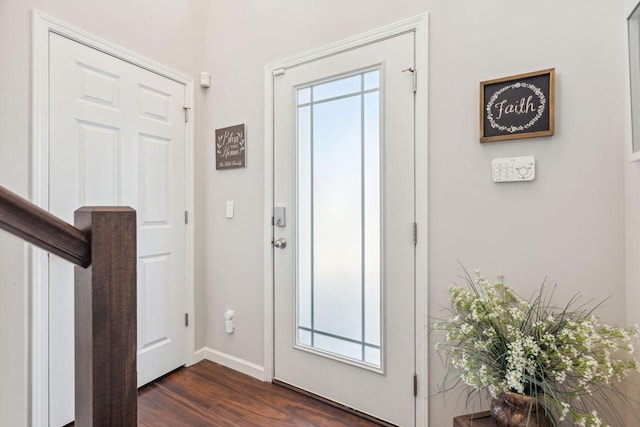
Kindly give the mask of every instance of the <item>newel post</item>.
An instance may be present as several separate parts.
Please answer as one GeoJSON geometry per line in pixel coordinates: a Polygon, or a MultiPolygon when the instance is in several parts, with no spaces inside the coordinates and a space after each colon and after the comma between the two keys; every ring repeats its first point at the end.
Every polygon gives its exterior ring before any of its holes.
{"type": "Polygon", "coordinates": [[[75,211],[75,226],[81,230],[90,230],[91,264],[87,269],[75,266],[75,426],[82,427],[122,426],[128,427],[137,425],[137,385],[136,362],[137,347],[136,280],[136,214],[133,209],[121,207],[87,207],[75,211]]]}

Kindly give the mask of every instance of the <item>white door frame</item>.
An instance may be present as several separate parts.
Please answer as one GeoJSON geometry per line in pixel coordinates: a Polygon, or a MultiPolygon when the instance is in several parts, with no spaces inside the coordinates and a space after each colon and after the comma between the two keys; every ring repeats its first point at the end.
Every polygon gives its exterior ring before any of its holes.
{"type": "Polygon", "coordinates": [[[415,167],[416,173],[415,198],[416,220],[418,224],[418,232],[416,250],[415,300],[416,326],[415,349],[416,367],[418,378],[418,394],[416,398],[416,425],[425,425],[428,418],[428,368],[428,308],[427,304],[428,290],[428,127],[427,77],[428,69],[428,14],[422,14],[382,28],[266,65],[264,72],[265,100],[265,113],[264,214],[264,381],[272,381],[274,371],[274,280],[272,239],[273,235],[272,218],[274,202],[273,196],[274,112],[274,75],[278,75],[288,68],[361,47],[402,33],[415,32],[415,61],[417,73],[417,86],[415,108],[415,167]]]}
{"type": "MultiPolygon", "coordinates": [[[[194,112],[194,82],[192,78],[101,38],[34,10],[32,17],[32,111],[31,202],[47,210],[49,200],[49,33],[55,33],[182,84],[186,87],[186,106],[194,112]]],[[[49,354],[48,331],[49,327],[47,253],[32,247],[30,251],[30,287],[31,291],[30,336],[30,414],[32,427],[49,426],[49,354]]],[[[186,308],[190,318],[194,320],[194,238],[194,114],[189,114],[190,118],[186,126],[186,206],[190,219],[186,227],[186,308]]],[[[187,365],[193,364],[195,348],[195,329],[192,321],[188,328],[185,351],[187,365]]]]}

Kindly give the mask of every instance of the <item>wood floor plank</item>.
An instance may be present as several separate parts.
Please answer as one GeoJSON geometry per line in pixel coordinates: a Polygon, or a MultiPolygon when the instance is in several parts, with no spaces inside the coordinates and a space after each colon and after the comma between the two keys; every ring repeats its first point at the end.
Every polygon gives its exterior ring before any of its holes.
{"type": "Polygon", "coordinates": [[[234,392],[229,388],[214,382],[196,373],[189,369],[182,369],[156,382],[156,384],[169,390],[185,399],[186,399],[201,407],[208,409],[230,396],[234,392]]]}
{"type": "Polygon", "coordinates": [[[191,367],[180,369],[141,388],[138,393],[138,426],[145,427],[322,427],[371,427],[379,425],[286,388],[258,380],[209,361],[203,361],[191,367]]]}
{"type": "Polygon", "coordinates": [[[139,426],[150,427],[208,427],[212,426],[275,427],[297,426],[304,427],[371,427],[377,424],[283,387],[264,382],[209,361],[203,361],[188,368],[182,368],[140,389],[138,400],[138,414],[139,426]]]}
{"type": "Polygon", "coordinates": [[[206,360],[188,368],[195,373],[204,377],[215,383],[228,388],[233,391],[239,393],[258,393],[270,389],[273,385],[270,383],[266,383],[249,376],[230,369],[218,364],[206,360]]]}
{"type": "Polygon", "coordinates": [[[138,426],[151,427],[178,427],[183,426],[202,427],[225,426],[236,426],[236,424],[230,422],[205,409],[193,404],[184,398],[155,384],[147,385],[143,390],[139,392],[138,401],[138,426]]]}
{"type": "Polygon", "coordinates": [[[276,405],[266,405],[258,395],[245,395],[236,393],[221,402],[210,410],[217,415],[238,425],[259,427],[262,426],[285,426],[304,425],[303,420],[296,417],[289,409],[289,405],[285,402],[280,402],[276,405]]]}
{"type": "Polygon", "coordinates": [[[324,404],[317,404],[305,404],[301,407],[297,408],[292,408],[292,412],[297,416],[305,419],[314,426],[323,427],[345,426],[354,427],[364,427],[375,426],[375,424],[349,413],[340,410],[324,404]]]}
{"type": "MultiPolygon", "coordinates": [[[[252,399],[262,405],[273,407],[281,407],[283,411],[289,412],[306,421],[304,425],[333,426],[368,426],[375,425],[356,416],[331,406],[322,403],[289,389],[260,381],[248,376],[240,374],[220,365],[212,363],[203,363],[191,368],[195,368],[193,372],[232,389],[238,393],[251,394],[252,399]]],[[[296,419],[291,419],[287,425],[295,425],[296,419]]],[[[276,420],[282,425],[283,420],[276,420]]]]}

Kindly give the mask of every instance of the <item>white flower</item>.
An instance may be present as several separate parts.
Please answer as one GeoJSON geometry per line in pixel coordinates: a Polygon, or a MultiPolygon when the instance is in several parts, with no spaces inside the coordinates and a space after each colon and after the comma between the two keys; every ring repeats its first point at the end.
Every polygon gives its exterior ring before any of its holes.
{"type": "Polygon", "coordinates": [[[570,408],[570,406],[568,403],[564,402],[560,402],[562,409],[560,416],[559,421],[564,421],[566,417],[566,416],[569,412],[570,408]]]}
{"type": "Polygon", "coordinates": [[[589,412],[582,406],[572,406],[573,398],[599,393],[602,387],[624,378],[633,370],[640,370],[640,363],[634,356],[638,328],[621,328],[600,324],[595,316],[584,317],[581,311],[571,311],[566,308],[557,310],[547,300],[535,299],[528,301],[519,298],[503,281],[503,277],[497,276],[498,282],[490,283],[477,272],[475,279],[469,278],[472,288],[450,287],[451,316],[448,321],[436,322],[435,328],[445,335],[445,342],[436,344],[436,348],[446,356],[450,370],[447,377],[458,379],[477,391],[485,389],[494,397],[505,391],[527,393],[535,387],[544,393],[547,390],[561,390],[548,402],[548,408],[560,421],[569,419],[579,426],[602,426],[603,422],[595,411],[589,412]]]}

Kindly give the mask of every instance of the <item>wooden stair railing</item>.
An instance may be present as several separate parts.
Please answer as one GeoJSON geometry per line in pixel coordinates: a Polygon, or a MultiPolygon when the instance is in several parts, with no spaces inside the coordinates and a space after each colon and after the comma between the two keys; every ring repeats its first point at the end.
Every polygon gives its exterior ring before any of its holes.
{"type": "Polygon", "coordinates": [[[137,333],[136,292],[136,212],[129,207],[82,207],[75,212],[75,227],[0,186],[0,228],[75,264],[75,427],[130,427],[137,425],[137,403],[136,340],[137,333]]]}

